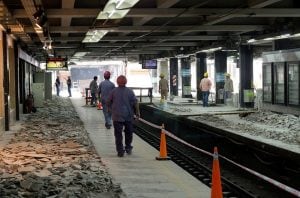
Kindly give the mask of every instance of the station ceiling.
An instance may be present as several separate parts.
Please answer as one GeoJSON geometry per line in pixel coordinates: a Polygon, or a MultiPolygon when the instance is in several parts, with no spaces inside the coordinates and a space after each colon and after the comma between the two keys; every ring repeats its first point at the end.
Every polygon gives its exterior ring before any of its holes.
{"type": "MultiPolygon", "coordinates": [[[[135,1],[131,8],[130,4],[123,8],[117,9],[119,3],[125,3],[121,0],[115,0],[114,4],[109,0],[0,0],[1,24],[22,43],[22,48],[39,60],[44,60],[49,55],[66,57],[70,59],[93,60],[106,60],[112,58],[119,58],[138,59],[138,57],[173,57],[179,54],[188,54],[198,52],[205,49],[217,47],[223,47],[223,49],[234,50],[252,38],[261,39],[276,35],[300,33],[300,0],[143,0],[135,1]],[[93,34],[93,30],[104,32],[104,36],[97,42],[83,42],[89,31],[93,34]],[[112,8],[107,5],[112,4],[117,11],[128,10],[127,14],[121,18],[114,17],[114,13],[103,13],[112,8]],[[43,21],[37,21],[34,16],[40,15],[42,10],[43,21]],[[44,27],[40,28],[35,23],[41,23],[44,27]]],[[[272,41],[255,44],[257,48],[271,48],[272,41]]],[[[299,44],[299,37],[294,37],[293,43],[299,44]]]]}

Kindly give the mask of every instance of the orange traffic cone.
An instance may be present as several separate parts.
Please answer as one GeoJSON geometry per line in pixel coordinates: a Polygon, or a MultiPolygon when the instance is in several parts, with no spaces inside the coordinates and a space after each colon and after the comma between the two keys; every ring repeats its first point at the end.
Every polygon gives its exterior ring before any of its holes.
{"type": "Polygon", "coordinates": [[[101,102],[99,101],[97,106],[97,110],[102,110],[103,108],[101,102]]]}
{"type": "Polygon", "coordinates": [[[162,124],[161,136],[160,141],[160,156],[155,158],[157,159],[155,160],[170,160],[170,157],[167,156],[167,154],[166,139],[164,129],[164,124],[162,124]]]}
{"type": "Polygon", "coordinates": [[[222,189],[221,181],[220,170],[218,155],[218,151],[217,147],[214,147],[213,163],[212,178],[211,194],[211,198],[223,198],[222,189]]]}

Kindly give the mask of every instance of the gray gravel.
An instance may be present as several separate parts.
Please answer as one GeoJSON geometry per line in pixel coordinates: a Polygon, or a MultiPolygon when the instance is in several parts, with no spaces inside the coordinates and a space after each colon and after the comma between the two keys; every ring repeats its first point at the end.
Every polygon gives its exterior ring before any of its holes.
{"type": "Polygon", "coordinates": [[[225,128],[228,130],[235,131],[253,136],[260,137],[272,140],[276,140],[286,144],[300,145],[300,118],[294,115],[280,114],[272,112],[266,111],[261,111],[259,112],[246,114],[222,115],[218,115],[204,114],[195,118],[197,120],[202,122],[206,122],[215,126],[225,128]]]}

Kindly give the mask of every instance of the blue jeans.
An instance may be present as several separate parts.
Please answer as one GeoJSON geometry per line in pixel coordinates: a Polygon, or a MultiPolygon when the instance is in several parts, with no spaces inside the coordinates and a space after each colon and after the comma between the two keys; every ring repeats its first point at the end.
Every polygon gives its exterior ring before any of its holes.
{"type": "Polygon", "coordinates": [[[113,121],[114,129],[115,140],[116,150],[119,153],[124,153],[123,140],[123,133],[122,135],[123,130],[123,126],[125,127],[125,131],[124,129],[125,135],[125,149],[126,151],[130,151],[132,148],[131,143],[132,145],[133,133],[133,126],[131,121],[127,121],[123,122],[113,121]]]}
{"type": "Polygon", "coordinates": [[[225,91],[224,94],[225,94],[224,98],[224,102],[226,105],[226,99],[228,99],[232,97],[232,92],[230,91],[225,91]]]}
{"type": "Polygon", "coordinates": [[[91,101],[91,105],[96,104],[96,99],[97,101],[96,94],[97,93],[91,93],[91,98],[92,96],[91,101]]]}
{"type": "Polygon", "coordinates": [[[57,96],[59,96],[60,88],[61,87],[57,86],[56,87],[57,96]]]}
{"type": "Polygon", "coordinates": [[[72,96],[71,91],[71,86],[68,86],[68,91],[70,98],[72,96]]]}
{"type": "Polygon", "coordinates": [[[104,100],[101,101],[102,104],[104,117],[105,119],[105,124],[107,125],[111,125],[112,123],[112,116],[111,112],[108,112],[108,109],[106,104],[104,100]]]}
{"type": "Polygon", "coordinates": [[[204,91],[202,92],[203,100],[203,107],[208,107],[208,101],[209,95],[209,91],[204,91]]]}

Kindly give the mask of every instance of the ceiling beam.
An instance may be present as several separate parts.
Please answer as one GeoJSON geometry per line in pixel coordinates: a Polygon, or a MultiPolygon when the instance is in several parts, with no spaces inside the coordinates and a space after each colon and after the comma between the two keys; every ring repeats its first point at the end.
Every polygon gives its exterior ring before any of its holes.
{"type": "MultiPolygon", "coordinates": [[[[156,0],[157,6],[156,10],[157,9],[162,8],[169,8],[173,6],[174,5],[180,1],[178,0],[156,0]]],[[[143,25],[155,17],[156,16],[151,16],[147,15],[149,16],[143,16],[140,18],[135,18],[133,21],[133,25],[143,25]]]]}
{"type": "MultiPolygon", "coordinates": [[[[216,25],[212,26],[208,25],[201,25],[197,26],[167,26],[163,27],[157,26],[122,26],[116,27],[98,28],[102,30],[107,30],[113,32],[147,32],[155,30],[155,32],[166,32],[170,31],[175,32],[180,32],[188,30],[190,32],[206,31],[209,32],[230,32],[253,31],[258,31],[262,30],[266,26],[260,25],[216,25]]],[[[51,29],[51,33],[61,33],[66,32],[75,33],[86,32],[89,30],[89,26],[70,26],[72,27],[66,26],[62,27],[58,26],[52,26],[51,29]]],[[[25,31],[29,33],[35,32],[34,31],[33,27],[27,27],[26,26],[25,31]]]]}
{"type": "MultiPolygon", "coordinates": [[[[136,37],[132,36],[106,36],[101,39],[101,41],[131,41],[133,42],[138,41],[157,41],[163,39],[165,40],[176,41],[180,40],[185,41],[196,41],[215,40],[222,40],[227,38],[228,37],[218,36],[210,36],[204,35],[206,36],[177,36],[173,37],[167,36],[149,36],[139,39],[132,41],[132,40],[136,37]]],[[[73,37],[64,36],[60,37],[51,37],[54,42],[61,42],[66,41],[64,42],[75,41],[82,41],[82,37],[73,37]]],[[[40,40],[36,39],[33,39],[33,41],[37,42],[40,40]]]]}
{"type": "MultiPolygon", "coordinates": [[[[37,0],[34,2],[33,0],[21,0],[22,4],[25,9],[26,14],[26,18],[29,18],[31,22],[32,26],[31,27],[33,31],[32,32],[36,33],[38,36],[41,42],[43,42],[47,39],[44,36],[43,31],[42,29],[37,27],[35,22],[34,19],[33,14],[37,11],[35,7],[35,2],[38,6],[39,5],[42,5],[40,0],[37,0]]],[[[26,33],[26,30],[25,31],[26,33]]]]}
{"type": "MultiPolygon", "coordinates": [[[[151,47],[155,47],[159,49],[170,50],[175,49],[172,47],[184,46],[188,47],[192,47],[199,46],[199,42],[173,42],[153,43],[131,43],[128,45],[124,46],[125,43],[108,43],[101,42],[97,43],[86,43],[85,45],[85,49],[95,48],[100,49],[106,49],[110,48],[123,47],[123,49],[130,48],[141,48],[143,47],[147,48],[151,47]]],[[[76,48],[80,47],[80,44],[62,44],[55,46],[57,45],[53,44],[53,48],[56,49],[67,49],[76,48]]]]}
{"type": "MultiPolygon", "coordinates": [[[[235,12],[229,15],[231,18],[236,17],[300,17],[300,8],[248,8],[246,9],[235,9],[235,12]]],[[[130,10],[126,17],[133,17],[137,20],[141,18],[148,17],[152,18],[156,17],[165,18],[174,17],[183,11],[185,9],[175,8],[162,9],[148,8],[136,8],[130,10]]],[[[92,18],[97,16],[99,9],[77,9],[79,8],[71,9],[47,9],[47,17],[50,18],[86,18],[92,18]]],[[[223,16],[233,10],[233,8],[209,8],[205,9],[199,8],[190,10],[179,16],[182,17],[201,17],[204,15],[210,17],[214,17],[223,16]]],[[[26,10],[15,10],[13,14],[13,18],[27,18],[26,10]]]]}
{"type": "MultiPolygon", "coordinates": [[[[151,46],[162,47],[167,46],[165,47],[183,46],[197,46],[200,44],[197,42],[172,42],[154,43],[149,43],[145,42],[147,43],[131,43],[123,47],[125,48],[130,47],[128,48],[135,47],[143,47],[147,46],[147,47],[151,46]]],[[[90,48],[95,48],[93,47],[100,48],[116,47],[120,47],[124,45],[124,43],[105,43],[101,42],[99,43],[93,43],[85,44],[85,47],[90,48]]]]}
{"type": "Polygon", "coordinates": [[[181,0],[156,0],[157,7],[160,8],[168,8],[174,5],[180,1],[181,0]]]}
{"type": "MultiPolygon", "coordinates": [[[[73,8],[64,8],[60,9],[48,9],[44,11],[47,13],[47,17],[52,18],[70,17],[87,18],[96,17],[99,12],[100,9],[91,9],[73,8]]],[[[24,9],[15,9],[13,12],[13,16],[16,18],[25,18],[27,17],[26,12],[24,9]]]]}
{"type": "MultiPolygon", "coordinates": [[[[278,2],[282,0],[248,0],[248,4],[250,4],[249,8],[261,8],[272,4],[278,2]]],[[[241,11],[241,9],[231,9],[233,10],[229,12],[223,16],[217,19],[209,21],[210,22],[205,23],[205,25],[214,25],[221,22],[228,20],[232,18],[235,18],[234,14],[235,14],[241,11]]]]}
{"type": "MultiPolygon", "coordinates": [[[[75,0],[62,0],[62,9],[66,9],[65,8],[69,9],[73,9],[74,7],[75,0]]],[[[61,26],[70,26],[71,24],[72,17],[68,16],[64,17],[62,17],[61,20],[61,26]]],[[[62,33],[61,36],[68,36],[68,33],[62,33]]],[[[63,43],[65,42],[63,41],[62,41],[63,43]]]]}
{"type": "Polygon", "coordinates": [[[268,6],[281,1],[283,0],[248,0],[248,3],[249,7],[254,8],[260,8],[268,6]]]}

